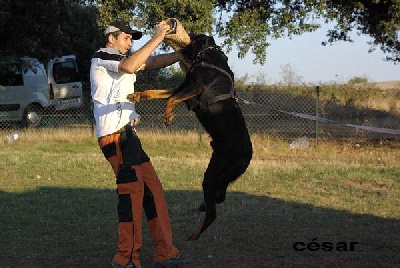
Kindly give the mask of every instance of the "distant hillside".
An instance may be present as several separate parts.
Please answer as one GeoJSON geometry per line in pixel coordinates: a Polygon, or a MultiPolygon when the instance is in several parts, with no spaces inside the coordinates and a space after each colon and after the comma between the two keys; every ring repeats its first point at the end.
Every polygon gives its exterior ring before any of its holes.
{"type": "Polygon", "coordinates": [[[373,84],[382,90],[393,89],[400,89],[400,80],[396,80],[394,81],[376,82],[371,82],[371,84],[373,84]]]}

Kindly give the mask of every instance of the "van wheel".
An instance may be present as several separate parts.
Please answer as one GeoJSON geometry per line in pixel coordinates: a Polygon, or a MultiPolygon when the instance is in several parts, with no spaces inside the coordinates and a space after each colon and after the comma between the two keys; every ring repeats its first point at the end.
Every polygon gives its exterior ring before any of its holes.
{"type": "Polygon", "coordinates": [[[36,104],[31,104],[27,106],[24,112],[21,124],[22,124],[22,127],[38,127],[40,124],[42,120],[43,116],[43,110],[41,106],[36,104]]]}

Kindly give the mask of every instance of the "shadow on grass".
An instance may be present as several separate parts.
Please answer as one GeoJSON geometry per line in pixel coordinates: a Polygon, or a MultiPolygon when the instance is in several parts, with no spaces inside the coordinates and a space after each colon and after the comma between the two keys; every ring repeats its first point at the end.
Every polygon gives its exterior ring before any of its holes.
{"type": "MultiPolygon", "coordinates": [[[[256,196],[245,193],[229,192],[225,203],[218,206],[218,219],[198,241],[185,242],[186,235],[193,231],[201,221],[202,214],[194,212],[203,193],[197,191],[174,191],[166,191],[174,233],[175,245],[193,258],[193,262],[185,267],[326,267],[394,267],[400,263],[400,221],[395,219],[387,219],[369,215],[358,215],[343,211],[317,207],[313,205],[290,202],[263,196],[256,196]],[[293,245],[297,242],[304,242],[304,249],[313,240],[321,245],[325,242],[330,242],[334,245],[346,241],[348,251],[339,251],[334,247],[332,251],[316,250],[295,251],[293,245]],[[356,242],[354,250],[350,251],[350,242],[356,242]]],[[[0,267],[108,267],[116,247],[117,218],[116,213],[116,193],[111,190],[56,188],[39,188],[33,192],[17,193],[0,192],[0,205],[2,232],[2,245],[0,267]]],[[[141,254],[144,267],[151,267],[152,251],[148,230],[144,225],[144,246],[141,254]]],[[[317,249],[314,244],[310,249],[317,249]]]]}

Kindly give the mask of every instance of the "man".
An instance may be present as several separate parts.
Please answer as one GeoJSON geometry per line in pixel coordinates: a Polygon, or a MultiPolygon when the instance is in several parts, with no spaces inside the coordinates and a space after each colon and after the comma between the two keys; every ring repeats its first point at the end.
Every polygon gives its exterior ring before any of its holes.
{"type": "Polygon", "coordinates": [[[142,208],[144,208],[154,245],[155,252],[154,256],[155,266],[165,267],[190,261],[189,257],[185,259],[172,243],[172,232],[163,189],[149,158],[143,149],[134,128],[139,116],[136,112],[134,104],[127,101],[126,96],[134,91],[135,72],[139,70],[163,68],[178,61],[178,55],[174,53],[152,56],[151,54],[163,40],[165,35],[169,28],[166,22],[160,22],[155,28],[155,33],[147,43],[128,57],[127,54],[132,45],[132,41],[142,38],[142,33],[131,28],[126,22],[114,22],[105,29],[106,45],[95,53],[92,59],[90,72],[91,88],[91,93],[94,105],[94,116],[96,120],[96,132],[100,147],[105,157],[111,165],[116,177],[117,191],[119,200],[118,207],[119,222],[118,227],[118,250],[112,261],[112,267],[141,267],[139,255],[142,244],[142,208]]]}

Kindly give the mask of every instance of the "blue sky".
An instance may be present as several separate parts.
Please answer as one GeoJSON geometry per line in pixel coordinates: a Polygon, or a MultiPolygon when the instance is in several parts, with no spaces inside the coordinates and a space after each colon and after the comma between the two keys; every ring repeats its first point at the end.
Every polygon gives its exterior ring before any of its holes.
{"type": "MultiPolygon", "coordinates": [[[[368,36],[362,36],[352,35],[354,43],[344,42],[338,42],[331,45],[322,46],[321,42],[326,40],[327,27],[323,27],[317,31],[310,33],[306,33],[300,36],[296,36],[291,39],[285,38],[277,40],[271,41],[271,45],[267,50],[267,57],[265,65],[251,63],[255,55],[248,53],[244,59],[238,59],[237,55],[237,51],[234,50],[228,54],[229,63],[235,74],[235,78],[248,77],[248,82],[256,82],[261,76],[263,81],[270,84],[282,81],[282,67],[289,64],[296,75],[301,77],[303,82],[317,85],[323,83],[328,83],[332,82],[343,83],[354,77],[365,77],[371,82],[391,81],[400,80],[400,64],[395,65],[391,62],[384,61],[385,56],[378,48],[371,53],[368,53],[370,46],[366,43],[371,40],[368,36]]],[[[136,49],[150,39],[147,35],[140,40],[134,43],[134,49],[136,49]]],[[[217,43],[223,43],[217,39],[217,43]]]]}

